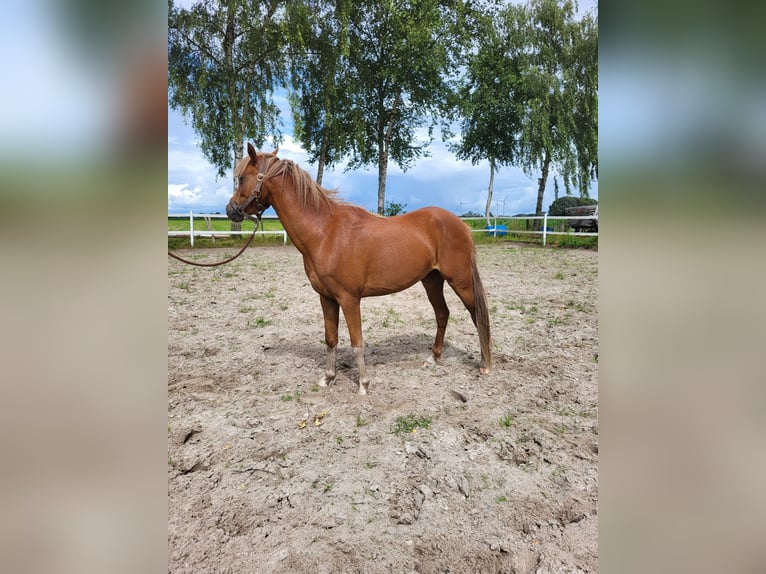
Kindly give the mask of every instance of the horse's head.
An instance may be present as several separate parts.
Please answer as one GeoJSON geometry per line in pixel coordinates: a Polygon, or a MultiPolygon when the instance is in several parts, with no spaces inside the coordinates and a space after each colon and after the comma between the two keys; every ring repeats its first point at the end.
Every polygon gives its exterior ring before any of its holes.
{"type": "Polygon", "coordinates": [[[254,220],[270,207],[269,193],[262,188],[266,172],[278,153],[278,148],[270,153],[257,153],[252,144],[248,143],[248,156],[242,159],[235,168],[234,174],[237,179],[238,185],[226,208],[227,215],[232,221],[240,222],[245,218],[254,220]]]}

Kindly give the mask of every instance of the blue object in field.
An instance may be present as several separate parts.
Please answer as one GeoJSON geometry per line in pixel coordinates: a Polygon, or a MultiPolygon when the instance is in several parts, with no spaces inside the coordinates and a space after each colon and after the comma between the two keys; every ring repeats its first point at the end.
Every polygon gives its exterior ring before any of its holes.
{"type": "Polygon", "coordinates": [[[487,236],[503,236],[507,235],[507,225],[498,225],[494,227],[489,225],[488,224],[485,228],[487,236]]]}

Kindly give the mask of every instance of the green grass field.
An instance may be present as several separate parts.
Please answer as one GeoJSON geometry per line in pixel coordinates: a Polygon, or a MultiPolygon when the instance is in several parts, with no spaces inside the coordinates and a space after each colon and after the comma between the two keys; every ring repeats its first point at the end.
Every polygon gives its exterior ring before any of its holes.
{"type": "MultiPolygon", "coordinates": [[[[463,220],[475,231],[473,235],[475,243],[490,243],[510,241],[537,244],[542,244],[542,234],[533,232],[536,224],[541,228],[544,220],[520,219],[515,219],[499,217],[496,221],[492,218],[492,225],[506,226],[506,235],[499,235],[495,237],[490,233],[477,231],[484,230],[487,225],[485,218],[463,220]]],[[[547,235],[545,244],[562,247],[596,249],[598,245],[598,236],[585,236],[569,231],[566,235],[547,235]]],[[[568,229],[566,222],[567,217],[548,217],[547,224],[549,231],[566,233],[568,229]]]]}
{"type": "MultiPolygon", "coordinates": [[[[535,233],[527,233],[534,230],[536,220],[507,219],[497,218],[497,226],[506,225],[507,235],[494,237],[487,233],[478,231],[486,228],[486,220],[482,218],[464,220],[467,225],[477,231],[473,233],[474,241],[478,243],[500,243],[508,241],[538,244],[542,243],[542,235],[535,233]]],[[[598,237],[584,236],[571,232],[566,235],[548,235],[546,241],[548,245],[563,247],[596,249],[598,245],[598,237]]],[[[211,238],[207,237],[195,237],[193,246],[201,248],[239,246],[249,239],[249,235],[211,238]]],[[[168,216],[168,231],[189,231],[189,216],[168,216]]],[[[231,230],[232,222],[225,218],[210,218],[211,231],[224,233],[231,230]]],[[[281,235],[261,235],[254,237],[253,244],[282,244],[283,240],[281,235]]],[[[190,248],[190,242],[188,237],[168,237],[168,249],[190,248]]],[[[548,218],[548,229],[554,231],[566,231],[566,218],[548,218]]],[[[280,221],[276,219],[264,219],[261,228],[266,231],[280,231],[284,229],[280,221]]],[[[194,217],[194,230],[210,231],[207,223],[202,217],[194,217]]],[[[242,221],[242,231],[253,231],[254,222],[242,221]]],[[[543,221],[537,220],[540,226],[543,221]]]]}
{"type": "MultiPolygon", "coordinates": [[[[250,238],[249,234],[221,237],[201,237],[197,236],[193,239],[195,248],[240,246],[250,238]]],[[[194,217],[194,231],[212,231],[224,234],[231,229],[232,222],[226,218],[210,218],[210,229],[208,223],[201,217],[194,217]]],[[[168,216],[168,231],[189,231],[189,216],[168,216]]],[[[168,249],[175,249],[189,248],[191,245],[188,237],[168,237],[168,249]]],[[[283,240],[282,235],[271,235],[257,236],[253,239],[253,243],[282,244],[283,240]]],[[[276,219],[264,219],[260,228],[265,231],[284,231],[283,225],[276,219]]],[[[254,222],[246,220],[241,223],[241,231],[253,232],[254,222]]]]}

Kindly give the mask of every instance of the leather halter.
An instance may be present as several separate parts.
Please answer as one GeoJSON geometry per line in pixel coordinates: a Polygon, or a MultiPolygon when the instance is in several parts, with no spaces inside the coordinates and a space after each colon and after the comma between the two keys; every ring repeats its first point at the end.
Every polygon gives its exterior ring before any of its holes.
{"type": "Polygon", "coordinates": [[[261,188],[265,178],[265,174],[273,158],[269,157],[263,164],[262,169],[257,175],[257,180],[255,188],[242,207],[237,204],[232,202],[235,212],[242,217],[257,223],[259,222],[263,213],[270,206],[264,206],[261,202],[261,188]],[[256,203],[256,210],[255,217],[245,212],[246,208],[255,201],[256,203]]]}

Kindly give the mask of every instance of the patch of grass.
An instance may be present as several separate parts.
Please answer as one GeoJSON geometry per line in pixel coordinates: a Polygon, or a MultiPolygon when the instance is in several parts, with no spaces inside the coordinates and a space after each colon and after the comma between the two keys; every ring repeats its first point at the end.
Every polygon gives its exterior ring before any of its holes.
{"type": "Polygon", "coordinates": [[[361,415],[357,414],[355,424],[356,427],[361,427],[365,426],[370,423],[369,422],[361,417],[361,415]]]}
{"type": "Polygon", "coordinates": [[[340,436],[336,437],[336,442],[340,445],[342,445],[344,441],[344,437],[343,436],[340,436]]]}
{"type": "Polygon", "coordinates": [[[335,483],[325,483],[323,492],[328,492],[334,487],[335,483]]]}
{"type": "Polygon", "coordinates": [[[570,300],[567,304],[567,308],[572,308],[579,312],[585,313],[588,312],[588,308],[585,304],[581,302],[577,302],[573,300],[570,300]]]}
{"type": "Polygon", "coordinates": [[[189,283],[183,282],[181,283],[179,283],[175,286],[179,289],[189,291],[190,287],[189,288],[189,283]]]}
{"type": "Polygon", "coordinates": [[[257,317],[254,322],[247,320],[247,326],[251,328],[262,328],[272,324],[271,320],[268,320],[263,317],[257,317]]]}
{"type": "Polygon", "coordinates": [[[375,461],[370,461],[365,463],[365,468],[367,469],[371,469],[375,468],[380,465],[380,463],[375,461]]]}
{"type": "Polygon", "coordinates": [[[499,419],[499,425],[505,428],[510,428],[516,424],[514,417],[511,413],[507,413],[499,419]]]}
{"type": "Polygon", "coordinates": [[[539,310],[537,305],[529,305],[529,306],[522,302],[518,303],[516,302],[505,304],[506,310],[513,311],[515,310],[524,315],[533,315],[537,314],[539,310]]]}
{"type": "Polygon", "coordinates": [[[279,399],[284,402],[289,402],[293,400],[299,401],[300,397],[306,392],[299,390],[294,390],[296,391],[284,393],[279,399]]]}
{"type": "Polygon", "coordinates": [[[566,325],[570,323],[572,318],[572,312],[567,312],[563,317],[557,316],[549,319],[547,323],[548,327],[556,327],[566,325]]]}
{"type": "Polygon", "coordinates": [[[558,280],[563,280],[564,278],[564,273],[560,271],[554,275],[554,278],[558,280]]]}
{"type": "Polygon", "coordinates": [[[552,242],[550,242],[558,247],[573,248],[598,249],[598,237],[587,236],[583,237],[579,237],[573,234],[571,235],[553,236],[558,238],[552,242]]]}
{"type": "Polygon", "coordinates": [[[575,410],[571,406],[564,405],[558,406],[553,409],[555,413],[560,416],[575,416],[575,410]]]}
{"type": "Polygon", "coordinates": [[[496,498],[496,502],[499,503],[504,503],[508,501],[508,498],[505,496],[499,496],[496,498]]]}
{"type": "Polygon", "coordinates": [[[383,321],[383,326],[388,327],[395,324],[403,324],[404,322],[401,317],[399,313],[393,309],[388,308],[386,315],[383,321]]]}
{"type": "Polygon", "coordinates": [[[391,432],[398,435],[403,434],[416,432],[419,429],[428,429],[432,421],[431,417],[417,416],[413,414],[407,414],[409,415],[397,417],[391,432]]]}

